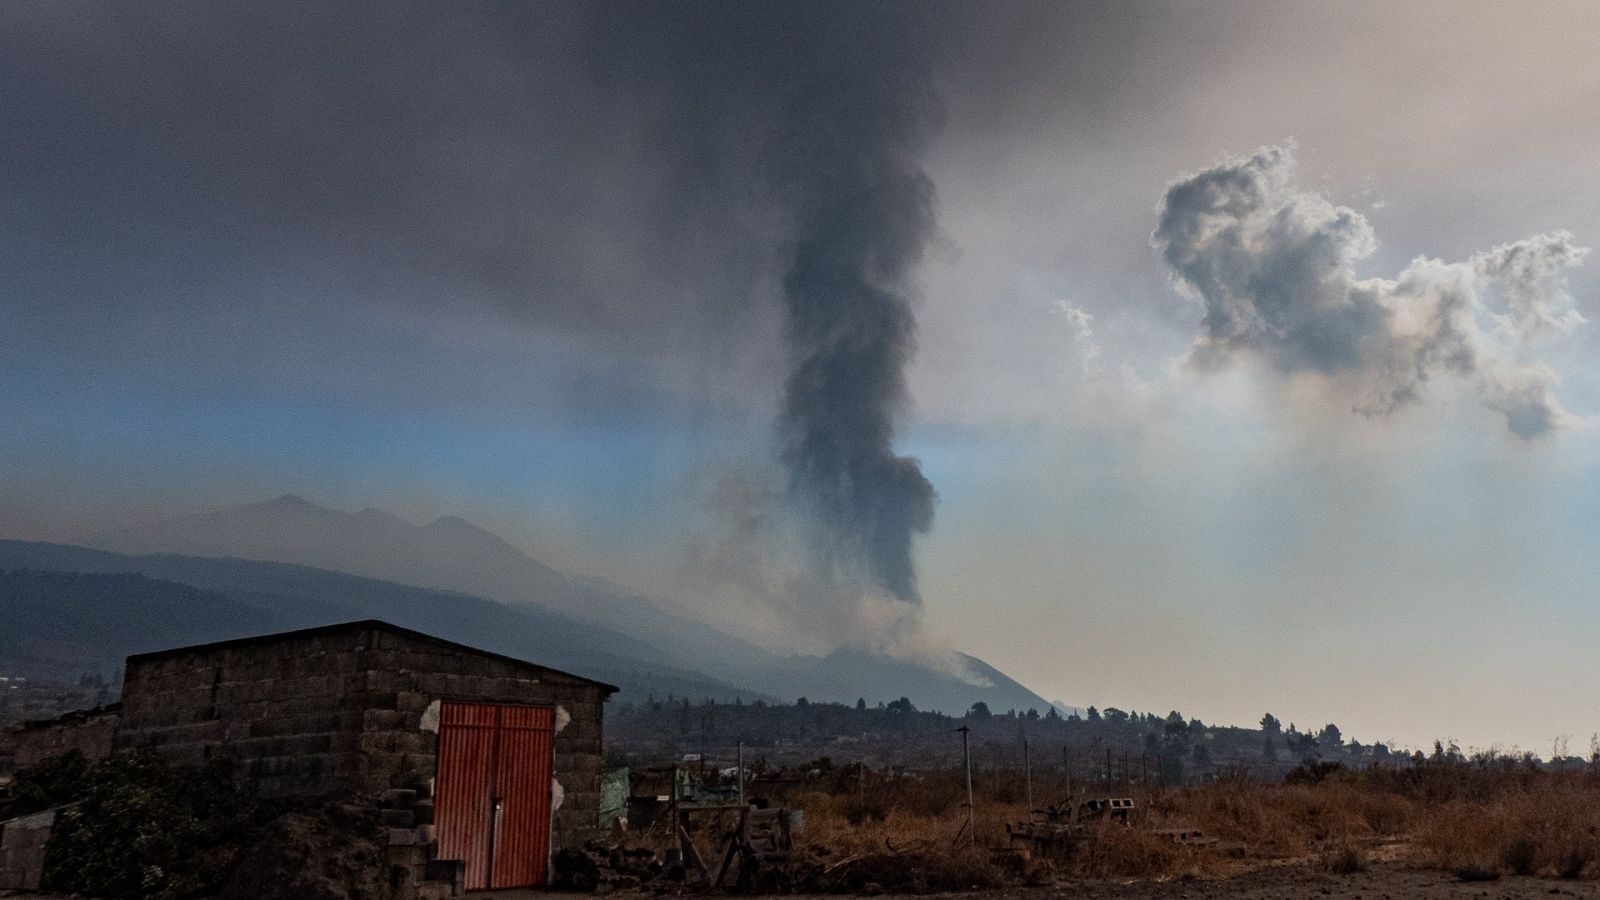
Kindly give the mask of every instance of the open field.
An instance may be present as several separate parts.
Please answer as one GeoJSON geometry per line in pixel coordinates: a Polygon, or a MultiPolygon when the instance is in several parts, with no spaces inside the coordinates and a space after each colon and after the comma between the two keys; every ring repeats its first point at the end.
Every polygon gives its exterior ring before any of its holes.
{"type": "MultiPolygon", "coordinates": [[[[1301,771],[1299,783],[1260,783],[1239,779],[1174,789],[1075,784],[1080,796],[1132,796],[1138,805],[1128,824],[1107,821],[1091,824],[1072,852],[1045,852],[1008,841],[1007,825],[1027,818],[1020,773],[988,772],[975,784],[975,843],[966,837],[964,787],[958,771],[899,776],[847,768],[813,775],[773,802],[804,808],[806,823],[787,871],[759,888],[771,892],[885,894],[1028,892],[1100,897],[1461,897],[1600,896],[1600,775],[1589,769],[1552,773],[1509,760],[1439,761],[1397,769],[1301,771]],[[1230,852],[1178,845],[1158,831],[1193,828],[1216,840],[1245,846],[1230,852]]],[[[1035,813],[1067,795],[1065,779],[1034,776],[1035,813]]]]}

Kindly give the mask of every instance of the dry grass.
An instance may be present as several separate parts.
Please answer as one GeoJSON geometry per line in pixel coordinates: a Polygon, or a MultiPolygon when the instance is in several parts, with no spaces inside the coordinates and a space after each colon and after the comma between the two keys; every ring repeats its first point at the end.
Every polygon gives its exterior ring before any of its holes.
{"type": "Polygon", "coordinates": [[[1484,802],[1456,800],[1428,809],[1415,835],[1417,862],[1430,867],[1455,872],[1479,871],[1561,878],[1600,878],[1600,790],[1568,782],[1507,791],[1484,802]]]}
{"type": "MultiPolygon", "coordinates": [[[[937,773],[919,779],[816,786],[788,798],[807,812],[802,843],[841,870],[860,864],[872,871],[919,869],[921,873],[896,889],[946,889],[979,884],[1048,884],[1059,878],[1167,878],[1216,875],[1273,860],[1300,860],[1334,874],[1365,871],[1381,845],[1383,857],[1476,880],[1515,874],[1552,878],[1600,878],[1600,777],[1508,767],[1486,768],[1462,764],[1341,775],[1316,784],[1259,784],[1240,780],[1172,790],[1132,791],[1143,809],[1134,827],[1105,824],[1088,850],[1067,859],[1030,859],[1023,853],[1006,853],[1005,824],[1023,819],[1025,811],[1005,773],[989,773],[976,801],[976,847],[964,836],[964,790],[956,773],[937,773]],[[1216,838],[1248,844],[1244,862],[1176,845],[1152,833],[1152,828],[1197,826],[1216,838]]],[[[1066,786],[1036,777],[1035,797],[1058,799],[1066,786]]],[[[879,882],[857,878],[840,889],[881,888],[879,882]]]]}

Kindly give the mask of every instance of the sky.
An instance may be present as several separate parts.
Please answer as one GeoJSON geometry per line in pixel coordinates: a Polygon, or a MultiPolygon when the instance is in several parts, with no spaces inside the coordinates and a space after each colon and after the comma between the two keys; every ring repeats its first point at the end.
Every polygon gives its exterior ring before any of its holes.
{"type": "Polygon", "coordinates": [[[960,646],[1053,699],[1251,724],[1265,711],[1305,727],[1334,722],[1355,739],[1533,749],[1600,731],[1590,687],[1600,679],[1599,265],[1586,251],[1600,242],[1600,69],[1589,45],[1600,11],[1589,3],[651,5],[151,4],[135,8],[62,2],[0,9],[0,535],[52,540],[294,492],[334,507],[470,517],[554,565],[606,576],[780,645],[815,650],[845,640],[960,646]]]}

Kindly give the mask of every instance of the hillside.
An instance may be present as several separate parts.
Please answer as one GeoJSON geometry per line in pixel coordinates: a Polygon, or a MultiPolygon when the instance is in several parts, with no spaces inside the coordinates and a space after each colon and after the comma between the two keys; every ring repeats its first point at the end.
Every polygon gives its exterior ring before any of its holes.
{"type": "Polygon", "coordinates": [[[623,635],[534,608],[515,608],[469,595],[430,590],[309,567],[248,560],[160,555],[131,556],[66,545],[0,540],[0,571],[56,574],[42,579],[19,573],[8,579],[0,596],[8,638],[0,643],[0,664],[25,673],[60,675],[59,664],[81,671],[108,671],[121,663],[124,648],[154,649],[364,618],[376,618],[488,650],[538,662],[616,684],[626,691],[731,698],[755,692],[667,662],[658,650],[623,635]],[[120,582],[91,577],[72,579],[65,572],[86,576],[143,575],[144,580],[120,582]],[[50,647],[47,655],[30,648],[50,647]]]}
{"type": "Polygon", "coordinates": [[[682,669],[703,671],[715,679],[779,698],[808,697],[851,702],[861,696],[873,701],[910,697],[923,707],[957,714],[979,700],[996,709],[1049,709],[1052,704],[983,661],[964,655],[965,677],[851,648],[824,657],[778,655],[695,619],[669,612],[653,601],[602,580],[568,574],[540,562],[494,534],[458,517],[441,517],[419,527],[385,511],[368,508],[349,514],[288,494],[272,500],[161,521],[140,528],[104,533],[84,539],[92,546],[128,553],[174,553],[267,560],[311,566],[444,591],[461,592],[620,634],[634,642],[629,650],[613,644],[599,645],[682,669]]]}
{"type": "Polygon", "coordinates": [[[214,592],[203,591],[191,586],[130,573],[114,574],[21,571],[0,571],[0,616],[8,625],[0,631],[0,671],[32,678],[69,679],[85,673],[107,673],[119,668],[127,655],[169,647],[175,641],[188,643],[226,639],[244,633],[271,631],[281,619],[273,613],[214,592]]]}

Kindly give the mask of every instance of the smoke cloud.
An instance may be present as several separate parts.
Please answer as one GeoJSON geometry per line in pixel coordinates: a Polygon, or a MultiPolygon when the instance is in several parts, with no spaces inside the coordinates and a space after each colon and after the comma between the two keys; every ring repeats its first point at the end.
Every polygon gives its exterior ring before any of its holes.
{"type": "Polygon", "coordinates": [[[1558,231],[1503,245],[1459,263],[1419,257],[1395,278],[1358,278],[1354,266],[1378,247],[1371,227],[1363,215],[1296,186],[1294,147],[1266,147],[1244,160],[1232,160],[1172,184],[1166,193],[1153,240],[1182,289],[1202,301],[1205,315],[1187,361],[1198,370],[1214,370],[1243,357],[1259,359],[1284,376],[1321,376],[1363,414],[1383,417],[1421,399],[1424,385],[1435,374],[1455,375],[1472,383],[1485,405],[1503,415],[1510,432],[1525,440],[1543,436],[1570,420],[1553,393],[1559,378],[1550,366],[1527,358],[1540,334],[1569,330],[1583,321],[1566,292],[1564,272],[1588,254],[1569,233],[1558,231]]]}
{"type": "MultiPolygon", "coordinates": [[[[876,592],[913,604],[918,598],[912,555],[912,539],[931,525],[935,492],[915,461],[894,452],[894,425],[907,400],[904,373],[914,345],[911,271],[934,227],[933,186],[919,162],[942,117],[932,78],[936,17],[911,4],[667,5],[607,15],[595,30],[606,57],[624,67],[626,93],[635,96],[648,83],[665,148],[674,149],[682,183],[743,186],[758,193],[776,225],[774,263],[779,273],[789,359],[779,422],[780,456],[788,474],[787,500],[805,519],[811,566],[822,579],[844,594],[876,592]]],[[[683,198],[691,209],[700,202],[692,192],[683,198]]]]}
{"type": "Polygon", "coordinates": [[[866,573],[872,583],[902,601],[917,601],[911,538],[931,525],[935,492],[914,459],[897,455],[892,446],[894,418],[905,402],[904,370],[914,345],[909,273],[933,227],[932,182],[916,163],[937,116],[926,59],[881,52],[881,40],[854,35],[847,45],[855,63],[836,75],[827,62],[815,63],[797,80],[793,103],[784,104],[806,146],[783,160],[777,176],[784,194],[792,198],[795,230],[793,257],[783,283],[792,358],[782,415],[785,443],[783,455],[797,499],[818,524],[813,546],[828,571],[850,578],[866,573]]]}

